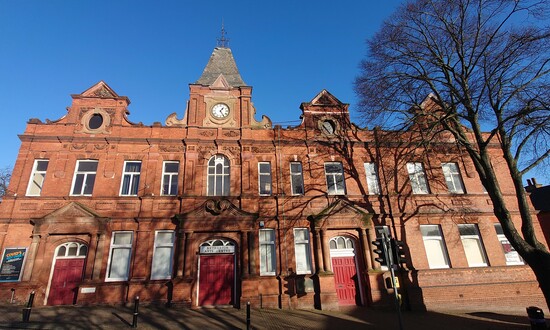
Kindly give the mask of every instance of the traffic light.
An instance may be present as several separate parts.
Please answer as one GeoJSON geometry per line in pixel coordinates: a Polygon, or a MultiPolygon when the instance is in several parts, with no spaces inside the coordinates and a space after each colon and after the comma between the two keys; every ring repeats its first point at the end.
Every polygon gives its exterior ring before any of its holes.
{"type": "Polygon", "coordinates": [[[372,251],[379,256],[373,258],[378,262],[379,262],[381,266],[384,266],[389,267],[387,248],[388,248],[386,240],[384,235],[383,237],[378,239],[374,241],[372,241],[372,243],[375,247],[376,248],[372,251]]]}
{"type": "Polygon", "coordinates": [[[407,263],[404,247],[405,248],[404,242],[395,239],[391,239],[391,243],[394,263],[398,265],[407,263]]]}

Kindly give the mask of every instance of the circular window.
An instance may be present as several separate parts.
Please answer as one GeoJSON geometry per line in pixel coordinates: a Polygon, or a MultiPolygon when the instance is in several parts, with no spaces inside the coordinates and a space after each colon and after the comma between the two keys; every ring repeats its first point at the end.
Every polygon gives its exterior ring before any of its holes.
{"type": "Polygon", "coordinates": [[[95,130],[93,129],[97,129],[101,127],[103,123],[103,116],[97,112],[90,117],[88,125],[90,129],[95,130]]]}

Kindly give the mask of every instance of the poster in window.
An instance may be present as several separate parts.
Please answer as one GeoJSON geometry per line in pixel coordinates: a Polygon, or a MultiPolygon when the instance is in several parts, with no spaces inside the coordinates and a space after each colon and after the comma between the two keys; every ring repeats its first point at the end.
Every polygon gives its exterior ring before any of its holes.
{"type": "Polygon", "coordinates": [[[0,282],[15,282],[20,281],[21,277],[26,254],[27,248],[6,248],[2,256],[0,267],[0,282]]]}

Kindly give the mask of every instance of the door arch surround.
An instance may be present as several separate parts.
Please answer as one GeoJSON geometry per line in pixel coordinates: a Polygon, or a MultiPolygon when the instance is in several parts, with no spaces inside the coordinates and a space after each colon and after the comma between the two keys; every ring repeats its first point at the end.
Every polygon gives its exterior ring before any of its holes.
{"type": "Polygon", "coordinates": [[[57,246],[54,252],[47,292],[46,301],[48,305],[68,305],[76,303],[79,285],[82,281],[88,252],[88,245],[77,241],[70,241],[57,246]]]}
{"type": "Polygon", "coordinates": [[[362,305],[364,300],[361,288],[362,284],[357,257],[356,240],[348,236],[341,235],[333,237],[329,240],[329,244],[332,268],[334,275],[335,286],[339,304],[342,305],[362,305]]]}
{"type": "Polygon", "coordinates": [[[236,305],[236,245],[234,241],[223,238],[216,238],[205,241],[199,245],[198,280],[196,306],[236,305]]]}

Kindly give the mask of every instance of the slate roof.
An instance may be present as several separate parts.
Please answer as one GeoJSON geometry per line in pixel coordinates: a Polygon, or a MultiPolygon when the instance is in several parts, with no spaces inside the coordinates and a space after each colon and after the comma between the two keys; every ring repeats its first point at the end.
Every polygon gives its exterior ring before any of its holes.
{"type": "Polygon", "coordinates": [[[247,86],[241,77],[237,67],[230,48],[220,47],[216,47],[213,52],[200,78],[194,83],[208,86],[212,85],[219,76],[223,75],[227,82],[232,87],[247,86]]]}

